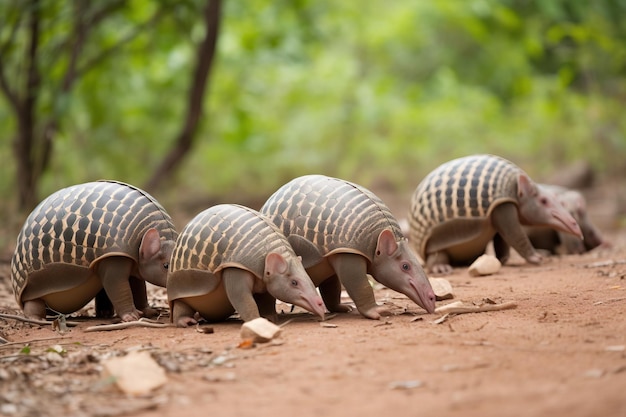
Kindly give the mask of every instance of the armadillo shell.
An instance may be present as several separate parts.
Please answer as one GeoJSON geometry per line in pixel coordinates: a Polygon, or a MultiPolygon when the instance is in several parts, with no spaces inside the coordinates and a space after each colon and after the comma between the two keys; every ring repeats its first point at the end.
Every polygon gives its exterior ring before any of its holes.
{"type": "MultiPolygon", "coordinates": [[[[409,215],[410,229],[409,240],[417,252],[425,259],[428,241],[436,231],[446,224],[454,221],[458,227],[463,221],[474,222],[474,226],[466,230],[481,230],[481,219],[485,226],[494,207],[505,202],[517,203],[517,179],[522,170],[506,159],[491,155],[473,155],[452,160],[441,165],[426,176],[417,187],[412,197],[409,215]]],[[[467,232],[465,241],[462,236],[455,236],[455,245],[471,240],[473,236],[467,232]]]]}
{"type": "MultiPolygon", "coordinates": [[[[27,218],[18,236],[16,248],[11,263],[11,273],[13,289],[18,303],[22,306],[21,296],[27,284],[30,275],[43,273],[52,266],[58,271],[57,265],[66,264],[73,268],[92,269],[99,260],[112,254],[126,256],[138,263],[139,249],[142,238],[148,229],[153,228],[157,229],[161,237],[173,241],[177,236],[172,220],[166,211],[154,198],[144,191],[130,185],[114,181],[98,181],[76,185],[59,190],[42,201],[27,218]]],[[[59,291],[63,284],[50,282],[55,291],[59,291]]],[[[60,274],[52,273],[55,277],[60,274]]]]}
{"type": "Polygon", "coordinates": [[[202,295],[216,288],[220,282],[220,271],[228,267],[235,267],[249,271],[259,279],[263,277],[266,255],[272,252],[280,254],[288,261],[297,256],[280,230],[259,212],[250,208],[234,204],[220,204],[204,210],[192,219],[180,233],[173,251],[168,276],[167,287],[169,302],[177,299],[202,295]],[[191,271],[201,271],[203,275],[188,273],[191,271]]]}
{"type": "MultiPolygon", "coordinates": [[[[321,256],[337,253],[346,252],[360,254],[372,262],[379,234],[385,229],[390,229],[398,240],[404,238],[397,221],[383,201],[370,191],[362,186],[340,179],[319,175],[307,175],[292,180],[277,190],[266,202],[260,211],[269,217],[283,232],[286,236],[300,236],[314,244],[321,256]]],[[[305,266],[311,263],[304,259],[305,266]]]]}

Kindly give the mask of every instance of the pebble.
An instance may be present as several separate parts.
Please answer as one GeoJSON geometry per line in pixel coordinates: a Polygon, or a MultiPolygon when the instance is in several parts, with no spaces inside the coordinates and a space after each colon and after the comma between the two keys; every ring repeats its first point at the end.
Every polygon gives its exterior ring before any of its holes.
{"type": "Polygon", "coordinates": [[[240,337],[245,340],[250,339],[256,343],[265,343],[280,335],[282,329],[268,320],[262,317],[257,318],[247,322],[242,325],[240,333],[240,337]]]}
{"type": "Polygon", "coordinates": [[[105,375],[114,377],[116,384],[120,390],[127,394],[140,395],[146,394],[166,383],[167,379],[164,369],[157,364],[148,351],[136,351],[128,353],[126,356],[112,358],[103,363],[103,366],[105,375]]]}
{"type": "Polygon", "coordinates": [[[498,272],[501,268],[501,264],[499,260],[494,256],[490,255],[482,255],[475,260],[469,267],[468,271],[471,276],[482,276],[494,274],[498,272]]]}
{"type": "Polygon", "coordinates": [[[449,281],[443,278],[429,278],[432,287],[436,297],[436,301],[440,301],[454,298],[453,291],[452,287],[449,281]]]}

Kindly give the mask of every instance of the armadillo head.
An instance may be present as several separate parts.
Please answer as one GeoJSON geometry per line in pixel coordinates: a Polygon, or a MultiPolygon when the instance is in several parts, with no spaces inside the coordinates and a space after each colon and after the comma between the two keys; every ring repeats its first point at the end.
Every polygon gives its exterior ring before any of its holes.
{"type": "Polygon", "coordinates": [[[372,266],[372,276],[380,283],[393,290],[404,294],[429,313],[435,313],[435,295],[430,283],[413,250],[409,248],[408,242],[404,239],[397,241],[391,230],[385,229],[380,233],[372,266]]]}
{"type": "Polygon", "coordinates": [[[263,280],[269,293],[276,298],[282,301],[299,306],[316,315],[323,319],[325,311],[325,306],[312,281],[306,272],[300,258],[295,256],[291,259],[287,259],[280,254],[273,252],[266,255],[265,268],[263,280]]]}
{"type": "Polygon", "coordinates": [[[166,287],[167,274],[169,267],[169,263],[174,246],[174,242],[170,240],[162,240],[157,230],[151,227],[144,235],[141,242],[139,252],[139,275],[145,280],[155,285],[162,287],[166,287]]]}
{"type": "Polygon", "coordinates": [[[518,199],[520,220],[522,224],[534,226],[546,226],[562,232],[569,233],[583,240],[583,236],[579,225],[573,217],[549,189],[537,187],[526,174],[521,173],[518,178],[518,188],[517,195],[518,199]]]}
{"type": "Polygon", "coordinates": [[[587,213],[586,202],[583,196],[580,192],[573,190],[564,190],[557,195],[560,202],[574,218],[580,227],[583,237],[583,241],[574,238],[565,240],[565,244],[569,253],[581,253],[586,250],[590,250],[602,244],[603,240],[601,234],[591,221],[587,213]]]}

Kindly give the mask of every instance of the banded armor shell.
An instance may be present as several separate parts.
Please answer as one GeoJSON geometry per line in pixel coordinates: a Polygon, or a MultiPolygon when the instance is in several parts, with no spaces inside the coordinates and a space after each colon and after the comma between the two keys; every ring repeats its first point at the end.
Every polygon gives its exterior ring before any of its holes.
{"type": "Polygon", "coordinates": [[[304,237],[315,245],[320,253],[325,256],[337,253],[355,253],[363,256],[372,262],[377,242],[376,238],[383,229],[390,229],[397,240],[404,239],[400,226],[390,210],[380,198],[364,187],[344,180],[320,175],[308,175],[297,178],[286,184],[270,197],[261,209],[262,213],[270,217],[286,236],[297,235],[304,237]]]}
{"type": "MultiPolygon", "coordinates": [[[[517,203],[517,179],[522,170],[514,164],[503,158],[491,155],[474,155],[453,160],[441,165],[426,176],[417,187],[411,199],[409,217],[410,232],[408,237],[411,244],[422,258],[426,258],[429,239],[438,229],[450,222],[464,219],[474,222],[480,221],[472,230],[478,231],[488,228],[490,214],[495,207],[505,202],[517,203]]],[[[455,245],[470,240],[476,236],[468,231],[453,237],[455,245]]],[[[442,249],[429,247],[428,252],[442,249]]]]}
{"type": "MultiPolygon", "coordinates": [[[[80,284],[79,280],[87,280],[90,274],[101,259],[112,256],[125,256],[138,263],[139,249],[144,234],[152,227],[158,231],[162,239],[174,241],[177,236],[172,220],[163,207],[149,194],[133,186],[115,181],[98,181],[76,185],[59,190],[42,201],[27,218],[17,238],[17,244],[11,263],[12,286],[18,303],[23,309],[23,295],[28,286],[30,276],[43,274],[56,265],[64,265],[63,274],[54,273],[50,275],[50,288],[39,289],[37,294],[29,294],[29,299],[44,296],[46,290],[60,292],[80,284]]],[[[87,303],[94,295],[83,301],[87,303]]]]}
{"type": "MultiPolygon", "coordinates": [[[[266,257],[271,253],[281,255],[290,267],[291,279],[285,277],[286,283],[280,277],[275,284],[286,288],[294,279],[303,280],[301,289],[305,292],[304,299],[318,296],[298,257],[281,231],[268,219],[256,210],[235,204],[220,204],[205,210],[192,219],[182,231],[177,241],[172,255],[167,284],[168,297],[172,310],[174,301],[182,299],[208,320],[223,320],[234,312],[237,300],[229,300],[221,273],[227,268],[234,268],[250,272],[259,280],[254,284],[259,293],[272,292],[264,278],[264,274],[275,276],[266,270],[266,257]]],[[[285,299],[279,296],[290,292],[284,292],[271,294],[283,301],[300,305],[308,309],[310,305],[293,299],[285,299]]],[[[322,307],[317,307],[317,314],[322,307]]]]}
{"type": "Polygon", "coordinates": [[[340,304],[341,285],[345,288],[361,314],[370,319],[380,319],[379,309],[368,281],[368,274],[386,287],[404,294],[432,314],[435,308],[435,295],[415,253],[410,249],[397,221],[383,201],[366,188],[344,180],[320,175],[309,175],[297,178],[284,185],[269,198],[261,209],[284,233],[298,255],[302,256],[304,265],[313,281],[319,288],[326,307],[335,312],[349,311],[348,306],[340,304]]]}
{"type": "Polygon", "coordinates": [[[205,210],[192,219],[181,232],[172,255],[169,278],[170,282],[176,279],[177,272],[191,269],[206,271],[216,274],[230,266],[235,266],[249,271],[259,278],[263,277],[265,255],[270,252],[276,252],[286,257],[296,257],[295,253],[280,230],[264,216],[250,208],[233,204],[221,204],[205,210]]]}

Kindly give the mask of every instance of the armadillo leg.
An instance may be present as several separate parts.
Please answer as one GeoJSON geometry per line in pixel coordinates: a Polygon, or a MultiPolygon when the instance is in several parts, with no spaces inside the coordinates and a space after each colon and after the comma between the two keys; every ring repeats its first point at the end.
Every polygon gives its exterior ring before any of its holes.
{"type": "Polygon", "coordinates": [[[133,265],[132,259],[123,257],[109,257],[100,261],[97,268],[97,273],[101,280],[104,288],[112,303],[118,316],[124,321],[133,321],[139,319],[139,314],[134,305],[132,292],[129,282],[129,278],[133,265]]]}
{"type": "Polygon", "coordinates": [[[428,254],[425,263],[426,270],[433,273],[438,274],[449,274],[453,271],[448,254],[444,251],[440,251],[428,254]]]}
{"type": "Polygon", "coordinates": [[[508,243],[501,237],[499,233],[495,233],[493,240],[494,250],[496,258],[503,264],[505,264],[509,258],[510,254],[510,247],[508,243]]]}
{"type": "Polygon", "coordinates": [[[33,300],[29,300],[24,302],[23,310],[25,317],[32,319],[41,320],[45,320],[46,316],[46,305],[43,299],[35,299],[33,300]]]}
{"type": "Polygon", "coordinates": [[[491,220],[494,227],[503,240],[516,250],[527,262],[535,264],[540,263],[542,258],[534,249],[527,235],[524,231],[520,223],[517,208],[513,203],[504,203],[495,207],[491,215],[491,220]]]}
{"type": "Polygon", "coordinates": [[[222,277],[227,295],[229,300],[244,322],[260,317],[259,310],[253,295],[253,289],[255,277],[252,273],[238,268],[226,268],[222,273],[222,277]]]}
{"type": "Polygon", "coordinates": [[[355,303],[358,310],[364,317],[372,319],[380,319],[379,307],[376,303],[373,290],[367,278],[367,262],[365,258],[359,255],[353,254],[341,253],[330,257],[329,261],[336,273],[340,281],[344,286],[349,295],[355,303]]]}
{"type": "Polygon", "coordinates": [[[133,299],[135,307],[142,312],[144,317],[152,318],[158,316],[158,312],[157,309],[149,307],[147,297],[146,281],[135,277],[130,277],[129,281],[131,289],[133,295],[133,299]]]}
{"type": "Polygon", "coordinates": [[[276,310],[276,298],[267,292],[263,292],[265,293],[254,294],[255,301],[258,307],[260,315],[261,316],[275,323],[278,321],[278,316],[276,310]]]}
{"type": "Polygon", "coordinates": [[[101,318],[109,318],[113,317],[114,313],[114,308],[112,303],[105,290],[103,289],[96,294],[95,303],[96,317],[101,318]]]}
{"type": "Polygon", "coordinates": [[[323,281],[319,286],[320,293],[325,305],[330,312],[338,312],[342,313],[349,312],[353,309],[347,304],[340,304],[341,296],[341,283],[337,275],[333,275],[333,276],[323,281]]]}
{"type": "Polygon", "coordinates": [[[194,309],[187,304],[181,300],[174,300],[172,303],[172,322],[178,327],[186,327],[197,324],[197,322],[194,318],[195,313],[194,309]]]}

